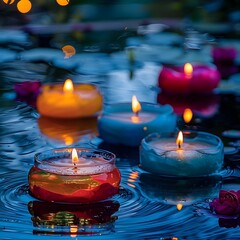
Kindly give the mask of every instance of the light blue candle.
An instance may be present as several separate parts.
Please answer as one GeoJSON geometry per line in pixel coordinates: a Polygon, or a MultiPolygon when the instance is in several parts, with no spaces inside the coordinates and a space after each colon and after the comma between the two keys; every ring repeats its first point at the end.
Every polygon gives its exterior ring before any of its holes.
{"type": "Polygon", "coordinates": [[[174,131],[176,127],[176,116],[173,111],[172,107],[169,105],[161,105],[145,103],[141,103],[141,111],[137,114],[133,113],[131,103],[120,103],[111,105],[105,108],[103,113],[98,119],[98,130],[101,138],[106,142],[113,144],[118,144],[128,146],[139,146],[142,139],[150,133],[155,132],[174,131]]]}
{"type": "Polygon", "coordinates": [[[197,177],[213,175],[219,173],[223,165],[223,160],[224,156],[223,151],[223,144],[220,138],[212,134],[203,132],[191,131],[183,132],[183,143],[176,142],[176,133],[153,133],[143,139],[140,150],[140,164],[143,169],[149,172],[163,176],[180,177],[197,177]]]}

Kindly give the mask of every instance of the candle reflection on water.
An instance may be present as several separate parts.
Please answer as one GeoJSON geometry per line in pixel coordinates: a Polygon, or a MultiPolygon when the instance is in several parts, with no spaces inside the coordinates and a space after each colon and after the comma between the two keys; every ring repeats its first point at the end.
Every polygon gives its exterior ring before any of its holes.
{"type": "Polygon", "coordinates": [[[50,140],[53,143],[57,143],[58,146],[60,142],[61,143],[68,146],[78,142],[86,141],[87,142],[93,138],[97,135],[98,135],[97,126],[97,118],[72,119],[65,120],[59,119],[50,118],[42,116],[38,119],[38,125],[40,130],[43,135],[47,137],[48,141],[50,140]]]}
{"type": "Polygon", "coordinates": [[[222,185],[222,178],[219,176],[204,177],[200,177],[192,178],[191,181],[188,179],[182,179],[166,178],[158,176],[148,173],[141,173],[139,180],[140,190],[143,195],[144,196],[152,201],[156,201],[160,202],[164,204],[174,205],[180,211],[184,206],[191,205],[195,203],[203,201],[207,199],[216,197],[222,185]]]}
{"type": "Polygon", "coordinates": [[[36,201],[32,201],[28,203],[28,208],[29,212],[32,216],[33,226],[37,228],[35,231],[36,234],[64,234],[73,236],[82,235],[98,235],[107,234],[115,230],[114,229],[115,221],[119,218],[115,215],[119,209],[120,205],[117,201],[113,201],[109,200],[92,204],[71,204],[53,203],[36,201]]]}

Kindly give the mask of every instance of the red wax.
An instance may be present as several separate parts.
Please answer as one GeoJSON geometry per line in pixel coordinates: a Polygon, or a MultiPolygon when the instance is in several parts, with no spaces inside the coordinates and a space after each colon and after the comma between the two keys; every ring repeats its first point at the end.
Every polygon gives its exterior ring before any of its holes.
{"type": "Polygon", "coordinates": [[[220,75],[218,71],[215,67],[206,65],[194,65],[192,75],[188,75],[184,73],[183,67],[165,67],[164,65],[158,79],[159,86],[163,92],[175,94],[204,94],[212,92],[214,88],[216,88],[220,80],[220,75]]]}
{"type": "Polygon", "coordinates": [[[42,170],[35,166],[33,166],[29,173],[29,182],[30,192],[37,198],[41,200],[55,202],[83,203],[88,203],[100,201],[108,198],[112,196],[117,193],[120,181],[121,176],[119,170],[116,168],[109,172],[104,172],[96,174],[88,175],[63,175],[52,173],[47,172],[42,170]]]}

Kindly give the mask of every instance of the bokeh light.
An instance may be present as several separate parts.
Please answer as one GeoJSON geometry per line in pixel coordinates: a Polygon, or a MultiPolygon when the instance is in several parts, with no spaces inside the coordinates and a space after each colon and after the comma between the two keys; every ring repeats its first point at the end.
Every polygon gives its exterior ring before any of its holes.
{"type": "Polygon", "coordinates": [[[70,0],[56,0],[57,3],[62,6],[65,6],[69,4],[70,0]]]}
{"type": "Polygon", "coordinates": [[[20,0],[17,5],[17,8],[19,12],[23,13],[27,13],[31,10],[32,6],[32,3],[28,0],[20,0]]]}
{"type": "Polygon", "coordinates": [[[3,0],[3,2],[7,4],[11,4],[14,3],[15,0],[3,0]]]}
{"type": "Polygon", "coordinates": [[[65,58],[69,58],[76,54],[76,50],[73,46],[69,45],[67,45],[63,47],[62,50],[65,55],[64,59],[65,58]]]}

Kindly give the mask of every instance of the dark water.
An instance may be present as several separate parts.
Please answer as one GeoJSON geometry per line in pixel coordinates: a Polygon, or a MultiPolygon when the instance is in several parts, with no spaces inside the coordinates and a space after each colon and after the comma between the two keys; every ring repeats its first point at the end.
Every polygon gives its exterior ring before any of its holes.
{"type": "MultiPolygon", "coordinates": [[[[83,120],[68,122],[50,121],[40,118],[34,108],[23,102],[15,101],[12,89],[14,83],[28,79],[37,79],[43,82],[51,81],[59,81],[69,76],[80,82],[94,82],[100,87],[104,94],[105,105],[115,102],[129,101],[132,95],[137,92],[140,100],[149,102],[156,103],[158,93],[154,87],[155,83],[145,80],[157,75],[159,69],[155,66],[142,67],[134,72],[134,77],[129,80],[129,70],[119,70],[106,75],[78,75],[40,63],[16,63],[5,64],[1,66],[1,76],[3,83],[4,93],[1,98],[0,125],[0,239],[57,239],[74,238],[79,239],[83,236],[88,235],[88,239],[99,239],[101,234],[103,239],[240,239],[239,226],[224,227],[219,218],[209,211],[208,202],[217,196],[221,188],[239,190],[237,179],[240,175],[238,171],[239,154],[234,154],[235,158],[226,157],[226,169],[222,171],[223,178],[210,178],[190,180],[179,180],[158,178],[141,170],[138,166],[139,160],[138,149],[110,146],[96,137],[96,119],[87,122],[83,120]],[[72,146],[100,148],[115,152],[118,158],[116,163],[122,174],[121,188],[119,194],[103,202],[82,207],[69,205],[40,202],[29,195],[27,176],[29,170],[33,164],[34,154],[52,148],[62,147],[66,145],[72,146]],[[84,212],[94,220],[84,223],[84,212]],[[178,210],[176,204],[182,204],[182,209],[178,210]]],[[[220,135],[222,128],[228,128],[234,124],[229,116],[230,120],[223,121],[224,112],[221,106],[230,102],[228,112],[232,111],[236,98],[223,96],[221,99],[218,111],[213,117],[196,121],[200,129],[210,129],[220,135]],[[225,123],[216,129],[212,126],[221,122],[225,123]]],[[[236,147],[237,140],[225,139],[226,144],[234,142],[236,147]]]]}

